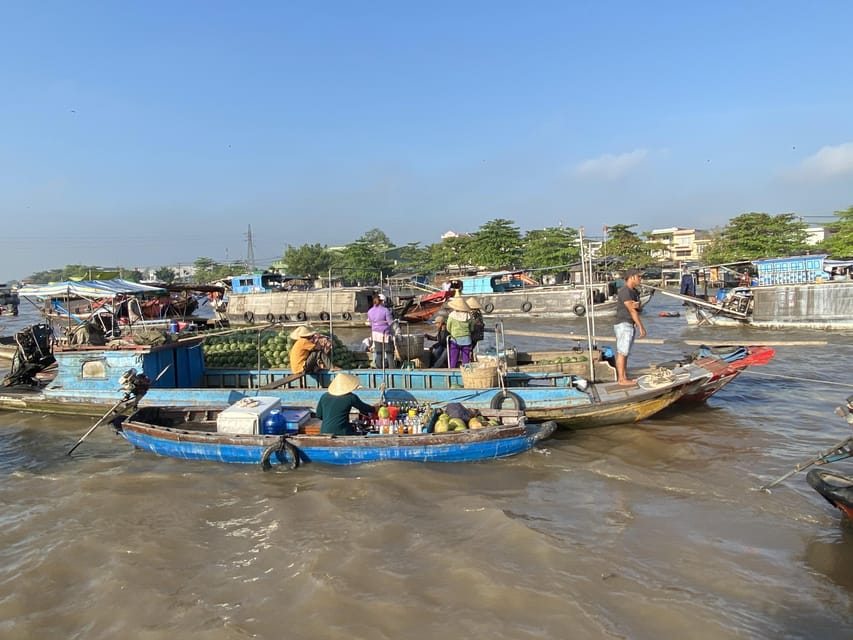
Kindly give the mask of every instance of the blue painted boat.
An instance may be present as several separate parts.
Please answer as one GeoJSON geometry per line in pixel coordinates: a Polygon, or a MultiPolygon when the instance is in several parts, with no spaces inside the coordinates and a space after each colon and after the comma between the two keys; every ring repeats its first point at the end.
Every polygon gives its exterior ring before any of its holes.
{"type": "MultiPolygon", "coordinates": [[[[45,387],[21,386],[0,392],[0,409],[99,416],[126,395],[121,377],[132,368],[153,381],[139,406],[169,406],[226,407],[247,396],[276,395],[284,405],[314,407],[336,372],[312,374],[287,382],[289,371],[278,369],[206,369],[201,346],[204,336],[190,336],[156,345],[127,342],[107,347],[85,346],[57,346],[53,352],[57,365],[57,376],[45,387]]],[[[422,401],[434,405],[459,401],[476,410],[512,407],[524,411],[528,419],[535,422],[554,420],[560,427],[579,428],[634,422],[650,416],[678,400],[688,388],[712,374],[702,367],[691,363],[667,371],[666,378],[642,375],[633,386],[591,382],[580,376],[563,372],[536,374],[521,372],[506,373],[499,386],[467,389],[460,369],[436,369],[352,370],[363,388],[359,394],[365,402],[376,404],[382,399],[403,402],[422,401]]]]}
{"type": "Polygon", "coordinates": [[[286,464],[294,467],[303,462],[348,465],[388,460],[426,462],[472,462],[512,456],[531,449],[536,443],[550,436],[557,429],[556,423],[528,424],[521,412],[507,410],[483,413],[498,416],[503,424],[443,433],[334,436],[304,433],[289,435],[242,434],[217,432],[217,419],[222,410],[215,408],[142,407],[122,422],[114,422],[117,432],[135,447],[160,455],[186,459],[251,464],[286,464]]]}

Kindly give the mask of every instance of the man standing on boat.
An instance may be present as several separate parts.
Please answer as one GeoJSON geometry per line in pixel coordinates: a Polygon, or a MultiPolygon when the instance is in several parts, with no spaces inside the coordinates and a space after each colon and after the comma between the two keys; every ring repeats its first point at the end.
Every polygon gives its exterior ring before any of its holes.
{"type": "Polygon", "coordinates": [[[646,331],[639,316],[640,306],[640,295],[638,289],[641,279],[639,270],[632,268],[626,271],[624,278],[624,284],[619,290],[617,296],[616,322],[614,328],[616,339],[616,361],[617,383],[625,385],[635,382],[627,377],[627,361],[634,339],[636,330],[639,329],[639,337],[646,337],[646,331]]]}

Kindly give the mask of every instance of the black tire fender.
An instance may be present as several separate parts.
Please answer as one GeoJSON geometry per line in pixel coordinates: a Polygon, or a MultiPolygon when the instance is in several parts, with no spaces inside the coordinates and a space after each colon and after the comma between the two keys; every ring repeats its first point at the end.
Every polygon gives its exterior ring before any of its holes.
{"type": "Polygon", "coordinates": [[[255,317],[253,312],[251,311],[246,311],[243,316],[245,321],[249,324],[253,324],[254,322],[255,317]]]}
{"type": "Polygon", "coordinates": [[[342,316],[343,320],[347,321],[352,320],[352,314],[349,312],[343,312],[342,316]]]}
{"type": "Polygon", "coordinates": [[[272,323],[275,321],[275,317],[273,313],[272,314],[271,312],[266,315],[266,320],[268,323],[272,323]]]}
{"type": "Polygon", "coordinates": [[[297,320],[300,321],[304,321],[308,318],[305,311],[299,311],[296,315],[297,320]]]}
{"type": "Polygon", "coordinates": [[[328,312],[324,311],[319,313],[319,317],[321,321],[327,321],[330,319],[330,315],[328,312]]]}
{"type": "Polygon", "coordinates": [[[532,305],[530,301],[525,301],[521,306],[521,311],[525,313],[529,312],[532,308],[532,305]]]}
{"type": "Polygon", "coordinates": [[[261,458],[261,465],[263,470],[269,470],[271,467],[270,459],[272,455],[280,452],[284,452],[289,460],[288,465],[289,469],[295,469],[299,467],[301,461],[298,448],[290,442],[285,437],[281,437],[279,441],[265,449],[261,458]]]}
{"type": "Polygon", "coordinates": [[[522,398],[513,392],[504,389],[496,394],[490,401],[490,408],[496,410],[504,409],[504,405],[507,400],[511,401],[513,405],[513,409],[520,411],[524,410],[524,403],[522,398]]]}
{"type": "Polygon", "coordinates": [[[582,317],[586,314],[586,308],[583,304],[579,303],[573,307],[573,311],[577,316],[582,317]]]}
{"type": "Polygon", "coordinates": [[[494,304],[490,302],[487,302],[484,307],[484,312],[488,314],[492,313],[494,310],[494,304]]]}

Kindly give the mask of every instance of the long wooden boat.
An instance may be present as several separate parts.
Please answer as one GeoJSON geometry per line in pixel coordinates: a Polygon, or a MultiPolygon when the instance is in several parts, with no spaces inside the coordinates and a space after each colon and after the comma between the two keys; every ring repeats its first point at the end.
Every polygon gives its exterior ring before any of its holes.
{"type": "Polygon", "coordinates": [[[185,459],[206,460],[234,463],[262,463],[295,465],[306,462],[340,465],[348,465],[389,460],[427,462],[471,462],[507,457],[527,451],[552,434],[557,427],[555,423],[528,424],[520,411],[497,411],[485,413],[499,417],[501,424],[454,432],[392,435],[370,434],[343,436],[333,436],[307,433],[304,424],[301,433],[289,435],[233,434],[217,432],[217,418],[222,409],[198,408],[143,407],[116,426],[117,432],[135,447],[160,455],[185,459]]]}
{"type": "Polygon", "coordinates": [[[853,266],[853,261],[832,261],[825,255],[816,255],[753,261],[760,276],[755,286],[741,286],[719,291],[719,298],[685,296],[661,289],[661,293],[681,300],[685,305],[684,315],[688,325],[699,326],[777,328],[798,328],[828,330],[853,328],[853,281],[849,274],[853,266]],[[832,269],[848,271],[846,276],[830,276],[832,269]]]}
{"type": "MultiPolygon", "coordinates": [[[[698,381],[686,389],[683,395],[677,400],[676,405],[702,403],[730,383],[750,366],[761,366],[767,364],[776,355],[773,348],[761,345],[748,346],[733,345],[727,346],[702,347],[680,359],[658,364],[656,368],[661,367],[671,369],[690,363],[700,366],[710,372],[710,377],[698,381]]],[[[616,378],[615,368],[607,357],[597,349],[591,351],[576,349],[559,351],[521,352],[515,354],[512,372],[544,375],[560,373],[589,377],[597,383],[615,382],[616,378]],[[592,370],[589,366],[592,359],[592,370]]],[[[652,369],[638,370],[638,373],[650,373],[652,369]]]]}
{"type": "MultiPolygon", "coordinates": [[[[597,316],[615,315],[617,306],[616,296],[618,287],[616,281],[611,280],[585,285],[574,283],[551,285],[542,285],[522,271],[504,271],[458,278],[464,296],[472,295],[478,298],[484,314],[502,318],[511,317],[584,317],[591,307],[597,316]]],[[[642,306],[646,305],[654,294],[652,289],[643,287],[640,300],[642,306]]]]}
{"type": "MultiPolygon", "coordinates": [[[[324,371],[296,378],[283,369],[213,369],[206,367],[201,343],[206,337],[195,335],[186,337],[171,337],[163,344],[139,344],[127,339],[103,347],[80,345],[54,347],[57,374],[45,387],[35,387],[36,380],[17,378],[17,385],[0,393],[0,409],[22,410],[57,413],[100,415],[123,396],[122,376],[132,368],[154,380],[140,406],[227,406],[240,398],[272,393],[287,405],[314,407],[335,373],[324,371]]],[[[554,420],[560,427],[581,428],[640,421],[676,401],[690,385],[710,377],[712,372],[690,362],[661,374],[641,376],[635,384],[597,383],[580,376],[562,372],[535,374],[510,371],[493,386],[468,389],[461,369],[433,369],[353,370],[363,389],[359,394],[365,401],[374,404],[383,398],[403,402],[422,401],[432,403],[461,402],[475,409],[512,408],[524,411],[528,419],[535,422],[554,420]]]]}

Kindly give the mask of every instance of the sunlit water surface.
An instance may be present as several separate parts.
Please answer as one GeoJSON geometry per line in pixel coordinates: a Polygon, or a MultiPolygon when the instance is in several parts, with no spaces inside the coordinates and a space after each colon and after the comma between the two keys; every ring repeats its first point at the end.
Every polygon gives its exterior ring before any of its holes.
{"type": "MultiPolygon", "coordinates": [[[[84,419],[0,411],[0,638],[137,638],[154,639],[323,638],[416,639],[441,638],[853,638],[853,527],[806,485],[804,474],[795,475],[768,495],[754,489],[851,434],[850,429],[832,410],[851,393],[851,334],[687,328],[683,318],[659,318],[659,311],[678,311],[678,305],[658,295],[646,313],[649,337],[665,343],[637,343],[630,365],[666,360],[690,350],[683,339],[737,343],[826,341],[826,345],[778,345],[776,358],[767,366],[748,371],[702,407],[668,414],[636,425],[560,434],[539,450],[502,461],[455,465],[384,463],[344,468],[304,466],[295,471],[174,460],[136,451],[105,427],[93,433],[70,458],[64,454],[92,423],[84,419]]],[[[584,333],[584,322],[535,320],[507,324],[507,340],[524,350],[569,347],[575,343],[509,333],[584,333]]],[[[17,318],[0,317],[0,335],[36,319],[26,312],[17,318]]],[[[613,335],[608,321],[599,321],[598,335],[613,335]]],[[[834,465],[853,474],[853,460],[834,465]]]]}

